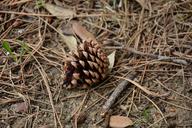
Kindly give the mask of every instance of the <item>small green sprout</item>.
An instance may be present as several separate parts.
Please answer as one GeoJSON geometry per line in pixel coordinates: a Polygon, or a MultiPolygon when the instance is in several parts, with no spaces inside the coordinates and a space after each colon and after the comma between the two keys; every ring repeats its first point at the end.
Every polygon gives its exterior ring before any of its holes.
{"type": "Polygon", "coordinates": [[[15,62],[17,62],[17,58],[13,52],[12,51],[10,45],[8,41],[3,41],[2,46],[2,47],[6,50],[7,54],[11,56],[15,62]]]}

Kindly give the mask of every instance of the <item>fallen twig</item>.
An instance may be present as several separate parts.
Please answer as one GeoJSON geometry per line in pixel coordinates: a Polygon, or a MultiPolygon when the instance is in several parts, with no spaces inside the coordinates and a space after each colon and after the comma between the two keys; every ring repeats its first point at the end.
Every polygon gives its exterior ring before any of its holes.
{"type": "MultiPolygon", "coordinates": [[[[114,103],[120,94],[125,88],[131,84],[129,81],[125,80],[121,82],[116,88],[105,103],[102,108],[102,111],[101,116],[105,116],[106,114],[114,103]]],[[[137,76],[137,73],[135,72],[132,74],[127,75],[128,78],[132,80],[137,76]]]]}
{"type": "Polygon", "coordinates": [[[192,62],[191,60],[187,60],[182,58],[176,57],[174,57],[164,56],[151,54],[138,51],[132,48],[127,48],[125,49],[134,54],[136,54],[138,55],[150,57],[156,59],[160,61],[165,61],[172,62],[178,64],[188,65],[190,63],[186,62],[188,61],[192,62]]]}

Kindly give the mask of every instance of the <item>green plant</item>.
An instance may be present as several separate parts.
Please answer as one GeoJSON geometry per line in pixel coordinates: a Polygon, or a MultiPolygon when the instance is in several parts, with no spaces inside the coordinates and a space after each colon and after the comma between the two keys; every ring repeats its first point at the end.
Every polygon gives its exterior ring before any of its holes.
{"type": "Polygon", "coordinates": [[[36,1],[35,5],[36,3],[35,8],[37,8],[38,9],[43,7],[45,3],[45,1],[43,0],[36,0],[36,1]]]}
{"type": "Polygon", "coordinates": [[[6,50],[7,54],[11,56],[16,63],[17,61],[17,57],[16,56],[12,51],[10,45],[8,41],[3,41],[2,46],[5,50],[6,50]]]}
{"type": "Polygon", "coordinates": [[[29,53],[30,49],[26,43],[20,40],[17,40],[17,41],[20,45],[19,52],[19,56],[20,56],[18,61],[21,62],[22,56],[26,54],[27,53],[29,53]]]}
{"type": "Polygon", "coordinates": [[[142,114],[142,116],[146,122],[147,121],[150,119],[150,110],[149,109],[145,109],[142,114]]]}
{"type": "Polygon", "coordinates": [[[21,62],[22,58],[25,54],[30,52],[30,49],[26,43],[27,42],[20,41],[22,40],[17,40],[17,42],[18,42],[20,46],[17,51],[13,52],[10,45],[8,41],[3,41],[2,46],[3,48],[7,54],[7,55],[11,55],[9,56],[17,63],[21,62]]]}

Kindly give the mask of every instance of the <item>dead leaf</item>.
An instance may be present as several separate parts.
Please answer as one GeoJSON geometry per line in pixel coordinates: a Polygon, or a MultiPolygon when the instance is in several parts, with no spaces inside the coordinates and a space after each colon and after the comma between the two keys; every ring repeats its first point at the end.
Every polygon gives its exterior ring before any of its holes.
{"type": "Polygon", "coordinates": [[[114,116],[112,116],[110,117],[109,126],[113,128],[125,128],[125,127],[133,125],[133,122],[129,117],[116,115],[114,116]]]}
{"type": "Polygon", "coordinates": [[[27,112],[28,108],[28,107],[27,103],[23,102],[22,103],[18,103],[11,105],[11,109],[16,112],[27,112]]]}
{"type": "Polygon", "coordinates": [[[77,44],[78,46],[76,38],[74,36],[70,35],[65,35],[61,33],[63,33],[61,29],[59,28],[58,27],[58,32],[61,34],[59,34],[61,38],[66,44],[70,50],[71,51],[76,51],[77,49],[77,44]]]}
{"type": "Polygon", "coordinates": [[[72,24],[70,22],[66,24],[64,24],[62,23],[59,27],[62,31],[63,34],[68,36],[69,35],[73,35],[74,37],[74,33],[72,28],[72,24]]]}
{"type": "Polygon", "coordinates": [[[63,8],[59,6],[47,3],[45,3],[44,6],[53,16],[55,16],[60,19],[64,19],[71,18],[75,15],[77,14],[72,10],[63,8]]]}
{"type": "Polygon", "coordinates": [[[145,9],[149,10],[149,8],[147,4],[148,2],[148,0],[136,0],[136,2],[137,2],[145,9]]]}
{"type": "Polygon", "coordinates": [[[108,54],[109,63],[109,67],[107,67],[111,70],[113,67],[115,62],[115,58],[116,50],[114,51],[109,55],[108,54]]]}
{"type": "Polygon", "coordinates": [[[83,41],[87,41],[88,42],[92,40],[92,41],[96,41],[97,42],[94,35],[86,30],[87,29],[83,27],[79,22],[75,21],[73,21],[72,24],[72,28],[75,34],[80,37],[83,41]]]}

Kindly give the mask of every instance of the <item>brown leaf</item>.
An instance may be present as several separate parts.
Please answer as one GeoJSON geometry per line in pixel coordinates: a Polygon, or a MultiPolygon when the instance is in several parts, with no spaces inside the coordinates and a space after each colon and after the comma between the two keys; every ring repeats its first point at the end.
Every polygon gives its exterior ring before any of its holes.
{"type": "Polygon", "coordinates": [[[60,19],[64,19],[71,18],[75,15],[77,14],[72,10],[63,8],[59,6],[47,3],[45,3],[44,6],[53,16],[55,16],[60,19]]]}
{"type": "Polygon", "coordinates": [[[22,103],[18,103],[11,105],[11,109],[16,112],[27,112],[28,108],[28,107],[27,103],[23,102],[22,103]]]}
{"type": "Polygon", "coordinates": [[[125,128],[125,127],[133,125],[133,121],[129,118],[125,116],[124,116],[114,115],[116,116],[112,116],[110,117],[109,126],[113,128],[125,128]]]}
{"type": "Polygon", "coordinates": [[[83,27],[79,22],[75,21],[73,21],[72,24],[72,28],[75,34],[78,36],[84,41],[90,42],[92,39],[92,41],[96,41],[97,42],[94,35],[86,30],[87,29],[83,27]]]}
{"type": "Polygon", "coordinates": [[[69,22],[68,24],[63,24],[63,23],[58,27],[63,31],[61,32],[65,35],[74,35],[73,29],[72,28],[72,24],[69,22]]]}

